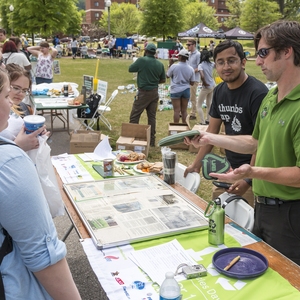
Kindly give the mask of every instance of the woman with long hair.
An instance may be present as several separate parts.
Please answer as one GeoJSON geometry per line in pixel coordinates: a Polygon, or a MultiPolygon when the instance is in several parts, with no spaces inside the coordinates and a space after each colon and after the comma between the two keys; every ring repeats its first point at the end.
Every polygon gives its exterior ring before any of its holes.
{"type": "Polygon", "coordinates": [[[1,133],[0,131],[0,136],[8,139],[15,142],[19,147],[26,151],[38,148],[39,144],[37,137],[40,134],[50,134],[46,130],[45,126],[30,134],[26,134],[24,127],[23,117],[27,115],[32,114],[32,110],[28,105],[23,102],[25,95],[30,95],[31,81],[30,73],[19,66],[14,64],[7,64],[6,67],[7,74],[9,78],[10,82],[10,86],[9,95],[12,105],[8,121],[8,126],[1,133]]]}

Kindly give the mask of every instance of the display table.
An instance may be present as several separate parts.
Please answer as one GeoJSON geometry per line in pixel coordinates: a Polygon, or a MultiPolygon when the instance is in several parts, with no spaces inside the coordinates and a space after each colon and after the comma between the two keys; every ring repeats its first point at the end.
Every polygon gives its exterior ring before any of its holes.
{"type": "Polygon", "coordinates": [[[70,121],[69,110],[72,110],[80,108],[87,108],[89,105],[74,106],[68,105],[68,101],[79,95],[79,93],[77,89],[78,85],[73,83],[69,83],[72,87],[74,94],[69,97],[57,96],[59,97],[51,97],[46,95],[46,91],[53,89],[57,90],[61,90],[64,84],[69,84],[67,83],[52,83],[50,84],[45,84],[33,85],[32,90],[34,95],[33,99],[33,103],[36,111],[44,114],[45,110],[47,113],[49,110],[50,118],[50,128],[51,134],[56,131],[67,131],[70,135],[70,121]],[[59,128],[54,128],[54,122],[56,118],[61,122],[63,126],[59,128]]]}
{"type": "MultiPolygon", "coordinates": [[[[205,255],[202,249],[210,249],[219,250],[214,246],[210,246],[207,242],[207,231],[203,231],[183,234],[173,237],[168,237],[137,243],[131,245],[111,248],[101,251],[96,249],[85,227],[76,210],[66,194],[59,176],[57,177],[67,212],[77,231],[82,240],[82,244],[92,267],[105,291],[107,292],[109,299],[148,299],[158,299],[158,286],[153,285],[144,273],[135,266],[129,258],[130,251],[134,251],[158,244],[165,243],[173,239],[177,239],[187,250],[200,260],[209,271],[209,276],[182,282],[181,282],[184,299],[189,299],[193,295],[198,299],[210,299],[211,295],[219,296],[219,299],[250,299],[274,299],[274,293],[283,299],[297,299],[300,295],[297,290],[300,290],[300,267],[262,241],[256,242],[245,247],[259,252],[267,257],[269,264],[269,268],[265,274],[255,279],[239,280],[234,279],[224,276],[215,274],[210,262],[212,254],[205,255]],[[133,284],[134,281],[145,282],[145,288],[140,291],[133,284]],[[141,298],[133,298],[138,295],[141,298]]],[[[173,188],[182,195],[204,210],[207,204],[204,200],[199,197],[178,184],[174,184],[173,188]]],[[[225,241],[225,246],[230,247],[237,246],[237,242],[230,236],[226,236],[225,241]]],[[[227,218],[226,223],[231,221],[227,218]]]]}

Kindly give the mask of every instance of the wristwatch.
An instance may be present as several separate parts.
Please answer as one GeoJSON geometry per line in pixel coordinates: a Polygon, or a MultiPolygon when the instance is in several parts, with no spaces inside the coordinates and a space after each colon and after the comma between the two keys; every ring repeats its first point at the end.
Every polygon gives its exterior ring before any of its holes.
{"type": "Polygon", "coordinates": [[[244,181],[246,181],[251,187],[252,185],[252,179],[248,178],[245,178],[244,181]]]}

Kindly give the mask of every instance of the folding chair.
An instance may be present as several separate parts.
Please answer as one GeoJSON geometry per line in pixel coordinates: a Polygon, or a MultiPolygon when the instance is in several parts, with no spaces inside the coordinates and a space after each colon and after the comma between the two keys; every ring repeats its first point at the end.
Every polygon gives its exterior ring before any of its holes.
{"type": "Polygon", "coordinates": [[[111,111],[111,108],[109,106],[114,99],[117,95],[118,94],[118,90],[114,90],[114,91],[110,97],[106,102],[104,105],[100,105],[98,108],[99,118],[108,128],[110,130],[112,129],[111,125],[107,118],[103,115],[107,112],[111,111]]]}
{"type": "Polygon", "coordinates": [[[177,163],[176,167],[175,168],[175,181],[183,186],[187,189],[194,193],[196,193],[199,187],[200,183],[200,177],[199,173],[195,172],[189,173],[188,174],[185,178],[184,176],[184,172],[186,168],[187,167],[180,163],[177,163]]]}
{"type": "Polygon", "coordinates": [[[226,215],[230,218],[236,223],[249,231],[252,231],[254,224],[254,210],[247,202],[244,198],[238,195],[232,194],[225,192],[219,196],[222,206],[225,210],[226,215]]]}
{"type": "Polygon", "coordinates": [[[103,100],[103,95],[99,94],[96,93],[91,95],[86,99],[86,103],[89,107],[90,108],[82,109],[77,109],[77,116],[73,117],[78,120],[80,124],[80,126],[78,130],[82,128],[83,127],[87,130],[89,130],[94,131],[93,127],[96,123],[97,121],[97,130],[100,130],[99,123],[99,116],[100,118],[98,111],[101,101],[102,98],[103,100]]]}

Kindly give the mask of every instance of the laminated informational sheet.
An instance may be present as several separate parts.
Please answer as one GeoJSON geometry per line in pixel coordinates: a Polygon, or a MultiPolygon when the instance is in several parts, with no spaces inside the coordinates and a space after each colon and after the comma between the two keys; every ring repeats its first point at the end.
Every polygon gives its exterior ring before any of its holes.
{"type": "Polygon", "coordinates": [[[65,190],[89,232],[97,248],[102,249],[155,238],[174,235],[180,233],[194,231],[208,227],[208,220],[203,216],[203,211],[156,176],[135,176],[107,179],[96,181],[68,184],[63,185],[65,190]]]}

